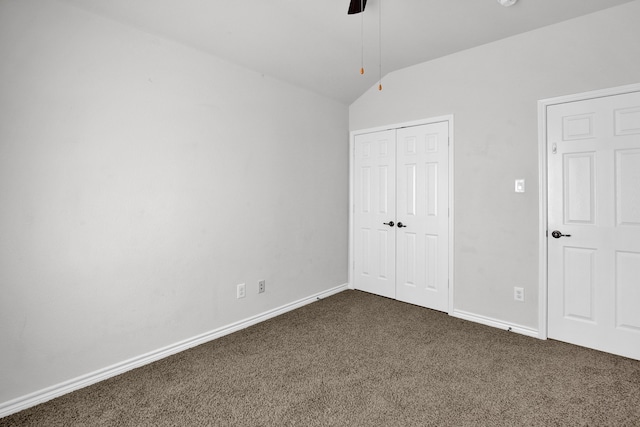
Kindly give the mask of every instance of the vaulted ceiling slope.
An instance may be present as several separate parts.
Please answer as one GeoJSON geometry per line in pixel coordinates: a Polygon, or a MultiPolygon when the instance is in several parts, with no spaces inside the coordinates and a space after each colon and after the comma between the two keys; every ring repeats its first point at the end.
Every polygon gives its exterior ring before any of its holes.
{"type": "Polygon", "coordinates": [[[382,8],[382,75],[406,67],[555,23],[629,2],[634,0],[520,0],[512,7],[504,8],[494,0],[369,0],[364,14],[347,15],[349,0],[61,0],[81,8],[202,50],[218,57],[326,96],[348,105],[377,82],[379,75],[379,13],[382,8]],[[361,23],[364,30],[364,77],[359,74],[361,63],[361,23]]]}

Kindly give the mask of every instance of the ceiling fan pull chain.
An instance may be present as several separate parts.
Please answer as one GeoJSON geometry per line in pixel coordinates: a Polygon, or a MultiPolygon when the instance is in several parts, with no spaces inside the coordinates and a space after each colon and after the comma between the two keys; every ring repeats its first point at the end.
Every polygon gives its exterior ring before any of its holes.
{"type": "Polygon", "coordinates": [[[382,0],[380,0],[379,3],[379,81],[378,90],[382,92],[382,0]]]}
{"type": "Polygon", "coordinates": [[[360,74],[363,75],[365,71],[364,70],[364,12],[364,0],[361,0],[361,63],[360,74]]]}

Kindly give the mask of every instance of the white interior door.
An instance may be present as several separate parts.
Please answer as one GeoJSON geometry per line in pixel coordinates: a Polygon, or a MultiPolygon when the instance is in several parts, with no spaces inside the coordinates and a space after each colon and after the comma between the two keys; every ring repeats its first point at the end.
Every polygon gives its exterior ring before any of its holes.
{"type": "Polygon", "coordinates": [[[441,122],[426,125],[409,127],[398,129],[396,134],[397,146],[397,245],[396,299],[441,311],[447,311],[448,301],[448,122],[441,122]]]}
{"type": "Polygon", "coordinates": [[[354,288],[395,299],[395,241],[396,237],[395,228],[396,205],[395,194],[395,173],[396,169],[395,148],[395,130],[358,135],[355,137],[354,186],[354,272],[354,288]]]}
{"type": "Polygon", "coordinates": [[[547,107],[548,179],[548,337],[640,360],[640,92],[555,105],[547,107]]]}
{"type": "Polygon", "coordinates": [[[353,282],[354,288],[441,311],[448,311],[449,289],[449,217],[448,184],[449,170],[449,121],[358,135],[354,138],[355,152],[354,166],[353,223],[354,269],[353,282]]]}

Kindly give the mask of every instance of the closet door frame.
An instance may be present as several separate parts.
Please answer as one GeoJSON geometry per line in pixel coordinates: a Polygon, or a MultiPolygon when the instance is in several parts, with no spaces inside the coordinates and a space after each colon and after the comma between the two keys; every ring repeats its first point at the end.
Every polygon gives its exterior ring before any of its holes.
{"type": "Polygon", "coordinates": [[[354,211],[355,207],[354,198],[354,190],[355,138],[357,135],[416,126],[442,122],[448,122],[449,143],[448,146],[448,167],[449,171],[448,178],[448,209],[449,213],[448,220],[448,237],[449,241],[448,266],[448,272],[449,284],[448,291],[449,295],[448,302],[448,314],[453,313],[454,279],[454,172],[454,120],[453,115],[445,115],[431,118],[376,127],[351,131],[349,141],[349,230],[348,253],[348,285],[349,289],[354,289],[355,248],[354,247],[354,211]]]}

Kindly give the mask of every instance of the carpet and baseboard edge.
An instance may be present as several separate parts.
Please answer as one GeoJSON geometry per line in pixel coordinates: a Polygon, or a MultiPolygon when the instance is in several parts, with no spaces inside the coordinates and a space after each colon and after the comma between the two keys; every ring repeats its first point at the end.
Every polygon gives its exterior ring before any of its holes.
{"type": "Polygon", "coordinates": [[[536,338],[541,338],[539,330],[520,325],[509,323],[489,317],[467,312],[460,310],[454,310],[450,315],[454,317],[485,325],[536,338]]]}
{"type": "Polygon", "coordinates": [[[304,306],[348,289],[348,285],[344,284],[335,287],[248,318],[213,330],[176,343],[95,371],[0,404],[0,418],[2,418],[61,396],[126,372],[162,359],[188,349],[216,339],[304,306]]]}

